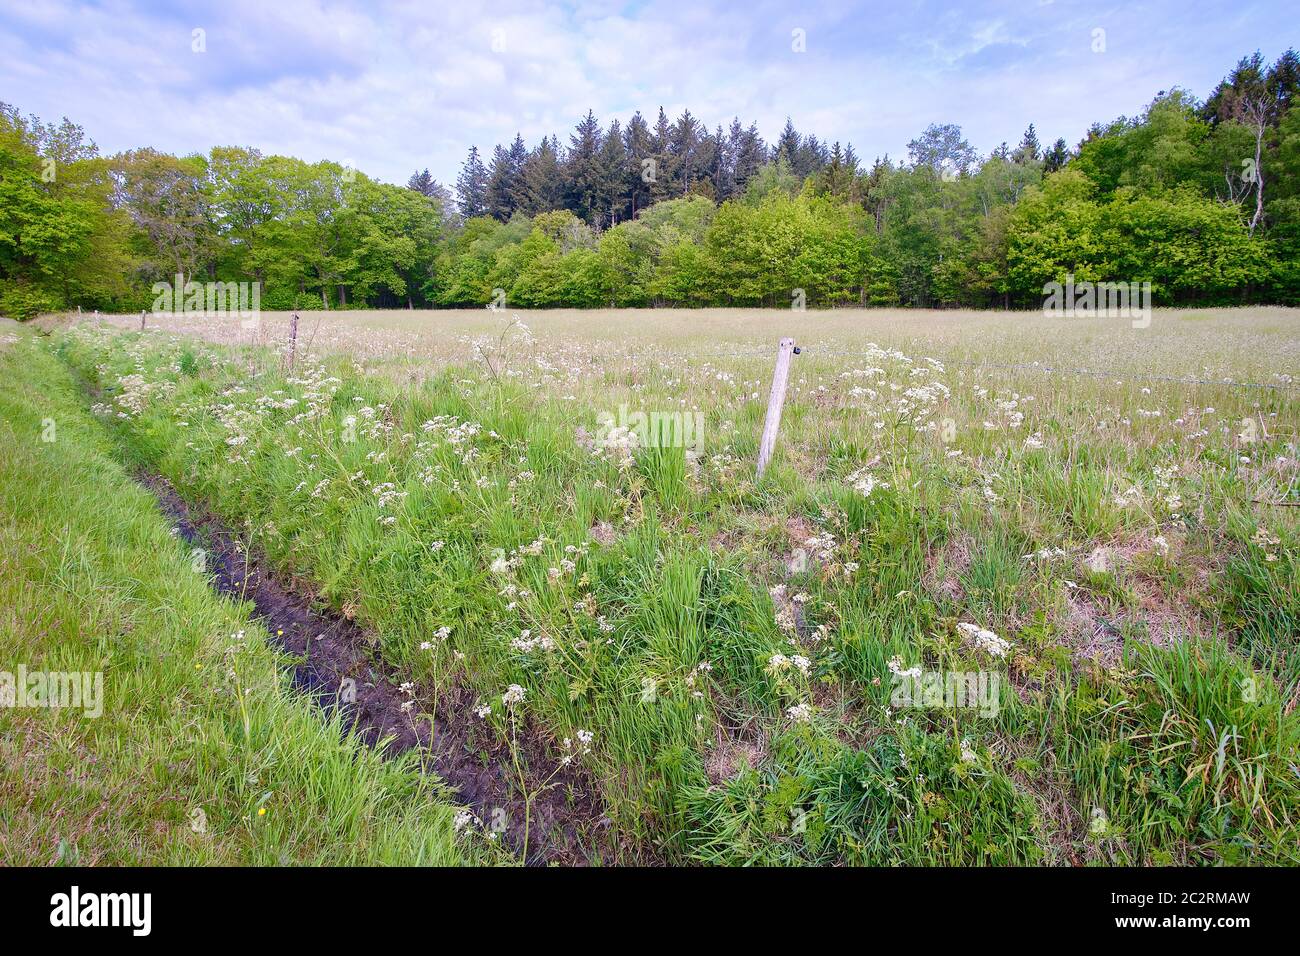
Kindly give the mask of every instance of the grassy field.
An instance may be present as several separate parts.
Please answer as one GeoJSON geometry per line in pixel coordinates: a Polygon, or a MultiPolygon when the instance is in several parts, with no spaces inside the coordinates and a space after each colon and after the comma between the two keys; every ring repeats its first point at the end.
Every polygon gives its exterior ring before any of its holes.
{"type": "MultiPolygon", "coordinates": [[[[22,378],[7,388],[4,506],[10,538],[4,586],[35,595],[13,621],[10,656],[36,653],[30,623],[55,593],[70,647],[103,651],[117,632],[94,608],[112,589],[88,587],[30,541],[58,541],[74,515],[91,540],[115,518],[35,490],[32,474],[73,472],[84,457],[99,463],[71,484],[87,497],[109,471],[134,509],[148,510],[108,454],[151,472],[245,531],[278,569],[373,635],[375,654],[408,678],[414,701],[428,707],[452,686],[470,689],[485,733],[507,742],[530,739],[595,780],[608,824],[595,857],[612,862],[940,864],[1299,863],[1300,554],[1297,543],[1300,314],[1263,309],[1156,312],[1145,329],[1121,319],[1055,319],[1008,313],[694,311],[302,313],[294,367],[287,366],[287,315],[264,315],[256,328],[221,317],[130,318],[62,323],[47,342],[20,342],[22,378]],[[777,339],[799,341],[775,461],[760,481],[753,472],[777,339]],[[62,368],[102,389],[82,438],[39,448],[31,437],[42,417],[83,421],[62,368]],[[971,674],[987,692],[978,702],[898,696],[921,681],[971,674]],[[634,438],[638,413],[701,424],[692,448],[634,438]]],[[[127,719],[110,691],[106,718],[86,731],[152,744],[151,723],[127,719]]],[[[402,773],[369,758],[351,784],[359,801],[388,777],[402,773]]],[[[406,782],[371,826],[397,825],[420,787],[406,782]]],[[[153,565],[113,572],[136,588],[178,579],[153,565]]],[[[455,842],[442,858],[489,850],[490,828],[455,842]]],[[[306,749],[337,739],[335,728],[283,737],[306,749]]],[[[425,834],[449,811],[431,794],[425,834]]],[[[258,846],[246,824],[230,854],[258,846]]],[[[161,771],[137,787],[182,785],[161,771]]]]}

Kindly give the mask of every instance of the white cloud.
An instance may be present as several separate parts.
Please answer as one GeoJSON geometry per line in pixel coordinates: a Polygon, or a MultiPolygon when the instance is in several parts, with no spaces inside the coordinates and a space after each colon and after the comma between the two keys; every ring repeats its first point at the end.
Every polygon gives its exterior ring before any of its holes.
{"type": "Polygon", "coordinates": [[[905,155],[905,143],[930,122],[958,122],[983,153],[1036,122],[1042,139],[1078,140],[1090,123],[1137,111],[1159,90],[1182,84],[1201,95],[1244,54],[1288,32],[1283,4],[1250,4],[1219,24],[1182,17],[1174,0],[1137,8],[1050,5],[991,0],[978,5],[913,2],[880,7],[834,0],[795,10],[768,0],[745,4],[661,0],[636,8],[608,3],[541,4],[507,0],[488,10],[396,0],[376,5],[290,0],[243,0],[217,5],[181,2],[159,10],[123,0],[75,4],[59,1],[0,11],[0,97],[50,120],[68,114],[109,152],[147,144],[183,154],[232,143],[301,157],[347,159],[379,178],[399,182],[426,165],[443,182],[452,181],[471,143],[486,152],[520,132],[531,146],[550,132],[564,140],[589,107],[605,125],[638,109],[652,122],[660,104],[673,116],[687,107],[710,128],[737,115],[774,139],[789,114],[802,132],[854,144],[860,156],[905,155]],[[1107,29],[1107,53],[1090,53],[1090,30],[1107,29]],[[191,29],[206,29],[207,53],[191,53],[191,29]],[[806,30],[807,53],[791,51],[791,29],[806,30]],[[493,51],[493,37],[504,37],[504,51],[493,51]]]}

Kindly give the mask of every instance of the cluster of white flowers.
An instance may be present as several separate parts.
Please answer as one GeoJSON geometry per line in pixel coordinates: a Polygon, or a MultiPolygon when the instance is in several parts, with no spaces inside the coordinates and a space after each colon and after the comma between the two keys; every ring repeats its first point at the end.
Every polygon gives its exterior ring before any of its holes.
{"type": "Polygon", "coordinates": [[[579,729],[576,733],[577,739],[576,750],[574,740],[568,736],[563,739],[563,748],[565,752],[560,759],[561,765],[567,765],[573,760],[575,756],[589,754],[594,740],[594,734],[591,730],[579,729]]]}
{"type": "Polygon", "coordinates": [[[507,707],[512,707],[517,704],[521,704],[525,701],[526,692],[524,688],[517,684],[510,684],[507,690],[502,696],[502,703],[507,707]]]}
{"type": "Polygon", "coordinates": [[[1280,538],[1261,525],[1257,529],[1252,539],[1252,544],[1265,552],[1264,556],[1267,563],[1278,561],[1278,555],[1277,551],[1281,543],[1280,538]]]}
{"type": "Polygon", "coordinates": [[[148,382],[141,373],[135,373],[118,378],[119,393],[113,400],[120,410],[118,414],[121,419],[140,414],[153,397],[158,396],[165,398],[175,392],[176,386],[170,382],[148,382]]]}
{"type": "Polygon", "coordinates": [[[454,819],[454,828],[455,832],[459,833],[471,827],[478,828],[482,828],[482,822],[480,818],[471,811],[467,809],[463,809],[458,811],[454,819]]]}
{"type": "Polygon", "coordinates": [[[775,653],[769,659],[766,670],[774,675],[791,668],[796,669],[802,674],[806,676],[811,672],[811,662],[808,658],[797,655],[787,656],[780,653],[775,653]]]}
{"type": "Polygon", "coordinates": [[[829,532],[822,533],[805,539],[804,546],[807,550],[809,555],[817,561],[825,563],[833,560],[838,545],[833,535],[829,532]]]}
{"type": "Polygon", "coordinates": [[[408,496],[408,492],[398,490],[395,484],[391,482],[382,482],[374,485],[371,489],[371,493],[375,496],[378,507],[382,510],[387,510],[393,505],[401,502],[408,496]]]}
{"type": "Polygon", "coordinates": [[[984,474],[980,476],[981,486],[981,493],[986,502],[991,505],[995,505],[1002,500],[1001,495],[999,495],[993,487],[993,481],[995,476],[991,474],[984,474]]]}
{"type": "Polygon", "coordinates": [[[253,404],[260,410],[287,410],[296,407],[299,403],[298,399],[292,397],[276,398],[285,394],[283,389],[275,389],[270,394],[259,396],[253,404]]]}
{"type": "Polygon", "coordinates": [[[894,655],[887,663],[888,670],[896,677],[905,678],[919,678],[922,673],[922,668],[918,665],[905,669],[900,658],[894,655]]]}
{"type": "Polygon", "coordinates": [[[557,646],[556,642],[548,636],[544,635],[532,637],[530,630],[523,630],[521,634],[511,640],[511,647],[520,653],[527,654],[539,649],[547,652],[555,650],[557,646]]]}
{"type": "Polygon", "coordinates": [[[288,427],[298,427],[309,421],[321,421],[330,414],[332,398],[337,392],[342,383],[338,378],[327,374],[323,366],[317,366],[306,368],[302,377],[291,377],[287,379],[288,384],[304,389],[300,398],[304,406],[303,410],[287,420],[288,427]]]}
{"type": "MultiPolygon", "coordinates": [[[[440,642],[444,642],[449,638],[451,631],[450,626],[441,626],[433,635],[436,640],[440,642]]],[[[432,641],[425,641],[420,644],[420,650],[430,650],[436,646],[432,641]]]]}
{"type": "Polygon", "coordinates": [[[846,477],[845,482],[856,491],[864,497],[869,497],[876,488],[889,489],[889,483],[878,479],[870,473],[869,468],[863,468],[855,471],[846,477]]]}
{"type": "Polygon", "coordinates": [[[630,468],[635,462],[634,454],[639,446],[639,435],[628,426],[615,426],[610,428],[603,438],[597,441],[594,447],[594,453],[605,456],[621,468],[630,468]]]}
{"type": "Polygon", "coordinates": [[[811,706],[806,703],[800,703],[790,706],[785,712],[787,717],[796,722],[807,722],[811,721],[813,714],[811,706]]]}
{"type": "MultiPolygon", "coordinates": [[[[1019,393],[1012,392],[1010,398],[993,398],[993,417],[984,420],[984,431],[994,432],[1001,428],[1007,428],[1013,431],[1024,424],[1024,413],[1021,409],[1022,405],[1034,401],[1034,395],[1027,395],[1023,399],[1019,393]]],[[[975,394],[982,398],[987,394],[987,390],[976,388],[975,394]]]]}
{"type": "Polygon", "coordinates": [[[782,584],[771,587],[769,591],[775,605],[774,620],[777,626],[782,630],[794,634],[798,628],[792,601],[786,596],[786,586],[782,584]]]}
{"type": "Polygon", "coordinates": [[[1039,550],[1023,556],[1026,561],[1048,561],[1054,558],[1066,557],[1066,552],[1059,547],[1045,547],[1039,550]]]}
{"type": "Polygon", "coordinates": [[[1180,494],[1173,488],[1178,474],[1178,468],[1176,464],[1163,467],[1157,466],[1153,468],[1153,481],[1156,487],[1162,494],[1163,503],[1171,513],[1171,517],[1177,518],[1183,504],[1180,494]]]}
{"type": "Polygon", "coordinates": [[[1126,491],[1118,493],[1114,496],[1114,501],[1117,507],[1126,508],[1134,504],[1143,500],[1143,495],[1141,489],[1136,486],[1132,486],[1126,491]]]}
{"type": "MultiPolygon", "coordinates": [[[[462,421],[455,416],[441,415],[422,423],[419,430],[429,437],[418,442],[416,448],[419,454],[425,455],[445,445],[461,464],[468,467],[477,460],[479,451],[476,440],[483,432],[482,426],[474,422],[462,421]]],[[[445,470],[445,466],[437,465],[425,470],[421,477],[425,484],[431,484],[436,472],[445,470]]],[[[489,433],[489,437],[495,437],[494,433],[489,433]]]]}
{"type": "Polygon", "coordinates": [[[876,360],[881,364],[846,371],[840,374],[840,379],[855,382],[846,394],[850,400],[861,400],[861,407],[875,413],[874,429],[882,432],[888,419],[897,425],[906,425],[922,432],[937,431],[939,426],[934,418],[939,406],[950,398],[950,389],[936,377],[946,371],[940,361],[927,357],[917,361],[896,349],[883,349],[874,343],[869,343],[866,350],[867,357],[876,360]],[[918,384],[911,383],[926,377],[931,380],[918,384]],[[903,379],[902,384],[890,378],[903,379]]]}
{"type": "MultiPolygon", "coordinates": [[[[563,558],[557,566],[549,567],[547,571],[548,579],[554,583],[564,576],[574,574],[577,566],[575,561],[570,558],[563,558]]],[[[581,557],[587,555],[588,551],[586,546],[577,547],[573,545],[567,545],[565,551],[574,557],[581,557]]]]}
{"type": "MultiPolygon", "coordinates": [[[[702,676],[712,671],[712,666],[709,662],[705,661],[697,665],[684,679],[685,686],[689,689],[694,690],[697,679],[702,679],[702,676]]],[[[703,696],[699,691],[694,691],[692,696],[699,698],[703,696]]]]}
{"type": "Polygon", "coordinates": [[[1003,658],[1012,646],[1010,642],[1000,637],[992,631],[967,622],[962,622],[957,625],[959,632],[965,637],[973,642],[977,648],[984,650],[996,657],[1003,658]]]}

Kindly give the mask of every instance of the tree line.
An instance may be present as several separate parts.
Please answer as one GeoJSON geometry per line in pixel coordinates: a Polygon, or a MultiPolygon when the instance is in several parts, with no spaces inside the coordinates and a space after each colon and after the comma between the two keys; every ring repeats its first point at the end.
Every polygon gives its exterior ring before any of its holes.
{"type": "Polygon", "coordinates": [[[711,131],[690,113],[602,125],[590,111],[563,143],[551,135],[529,149],[519,135],[484,158],[472,147],[452,192],[422,169],[401,188],[334,162],[310,163],[235,146],[180,158],[145,147],[105,158],[72,122],[45,123],[0,103],[0,313],[21,317],[78,306],[128,312],[149,307],[155,280],[259,281],[264,309],[477,306],[495,302],[523,307],[688,305],[864,305],[1026,307],[1041,303],[1043,283],[1064,280],[1151,282],[1157,303],[1300,303],[1300,111],[1293,108],[1300,85],[1300,57],[1290,50],[1271,65],[1256,54],[1241,60],[1202,102],[1183,88],[1160,92],[1140,115],[1093,126],[1073,149],[1062,139],[1045,148],[1031,124],[1019,142],[979,156],[956,125],[931,125],[908,144],[908,158],[862,163],[851,144],[826,143],[788,123],[772,144],[738,119],[711,131]]]}

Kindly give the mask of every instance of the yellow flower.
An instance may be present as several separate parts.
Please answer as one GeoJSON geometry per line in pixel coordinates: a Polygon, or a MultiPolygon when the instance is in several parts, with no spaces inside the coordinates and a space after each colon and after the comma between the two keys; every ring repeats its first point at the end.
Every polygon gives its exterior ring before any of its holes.
{"type": "Polygon", "coordinates": [[[265,807],[261,807],[258,811],[258,816],[263,816],[267,813],[267,809],[265,807]]]}

